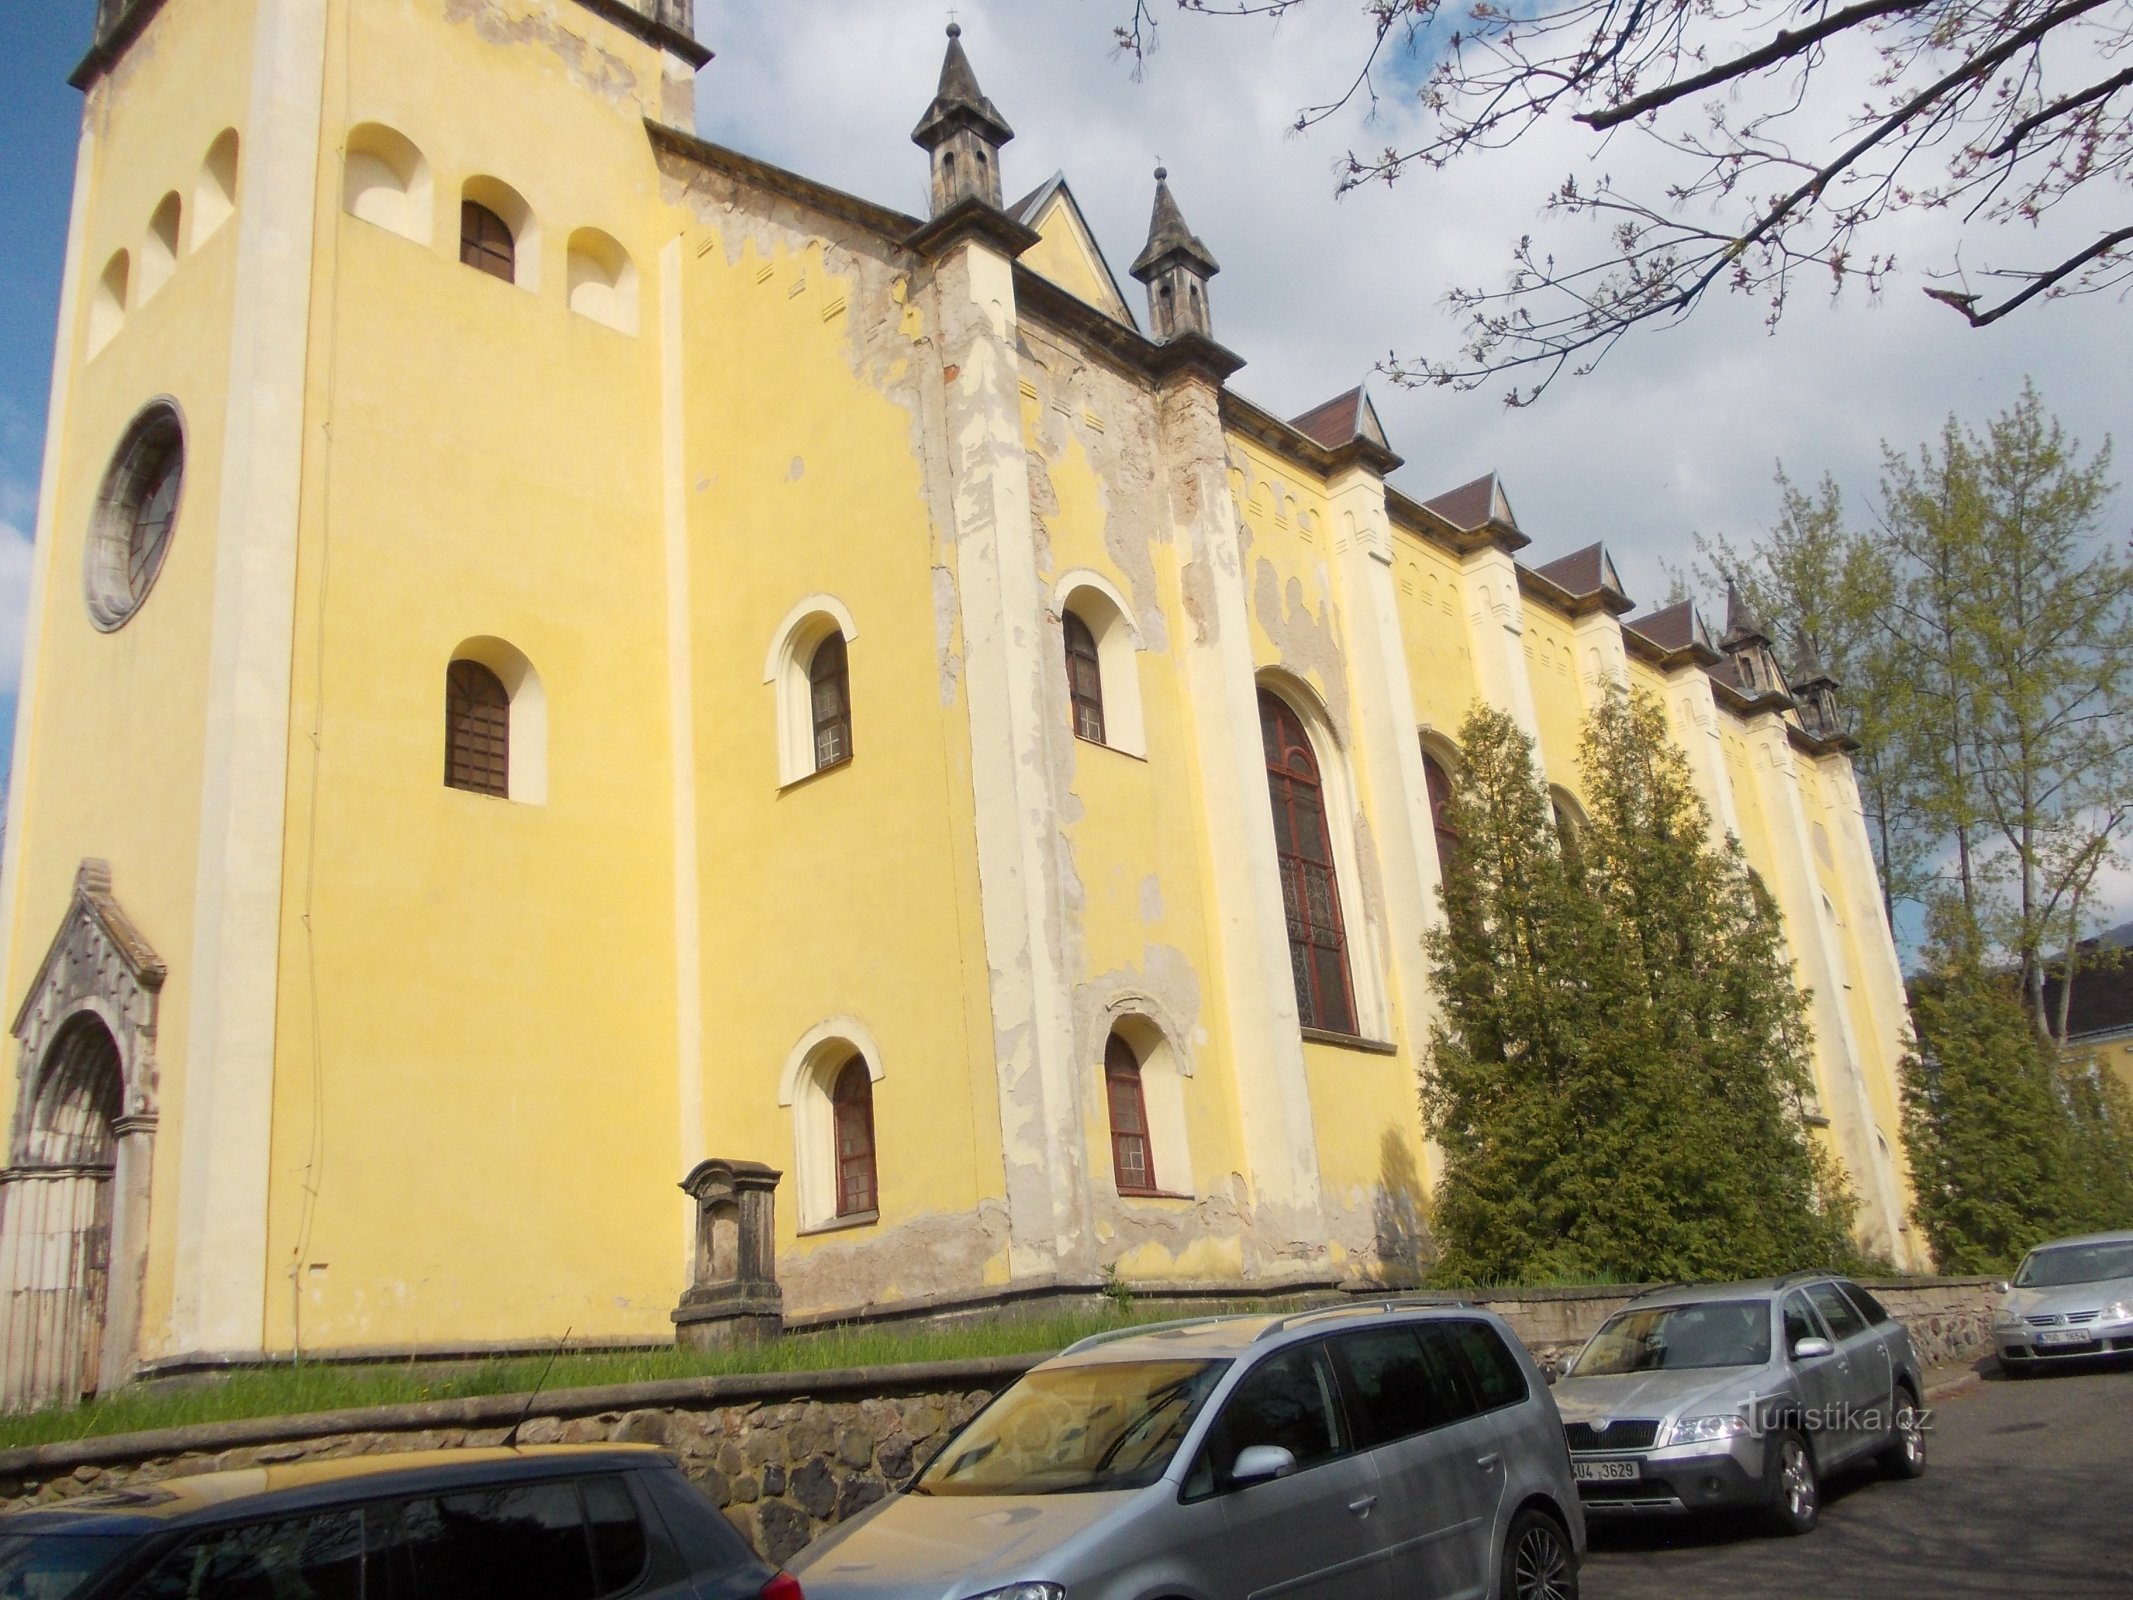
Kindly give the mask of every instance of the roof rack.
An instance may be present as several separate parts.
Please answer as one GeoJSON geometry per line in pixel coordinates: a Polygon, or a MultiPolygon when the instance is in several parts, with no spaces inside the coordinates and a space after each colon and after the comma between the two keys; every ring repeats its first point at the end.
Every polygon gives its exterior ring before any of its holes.
{"type": "Polygon", "coordinates": [[[1317,1319],[1335,1318],[1419,1308],[1458,1308],[1473,1309],[1473,1302],[1457,1296],[1418,1293],[1374,1298],[1350,1304],[1311,1308],[1278,1316],[1254,1336],[1254,1344],[1297,1325],[1317,1319]]]}
{"type": "Polygon", "coordinates": [[[1121,1339],[1235,1320],[1256,1315],[1252,1313],[1226,1313],[1205,1315],[1130,1325],[1100,1332],[1080,1339],[1059,1352],[1062,1357],[1102,1346],[1121,1339]]]}

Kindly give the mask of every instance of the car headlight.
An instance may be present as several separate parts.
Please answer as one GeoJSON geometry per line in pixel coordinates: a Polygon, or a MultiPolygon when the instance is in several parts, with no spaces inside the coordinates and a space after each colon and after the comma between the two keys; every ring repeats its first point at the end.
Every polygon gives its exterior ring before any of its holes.
{"type": "Polygon", "coordinates": [[[2105,1321],[2112,1322],[2133,1321],[2133,1297],[2115,1301],[2102,1308],[2101,1318],[2105,1321]]]}
{"type": "Polygon", "coordinates": [[[1747,1433],[1749,1425],[1745,1418],[1737,1414],[1676,1419],[1668,1431],[1667,1444],[1672,1445],[1723,1441],[1747,1433]]]}
{"type": "Polygon", "coordinates": [[[2023,1319],[2019,1314],[2010,1308],[2003,1306],[1995,1311],[1993,1321],[1994,1327],[2016,1327],[2022,1325],[2023,1319]]]}
{"type": "Polygon", "coordinates": [[[1065,1592],[1064,1586],[1049,1582],[1030,1581],[1012,1584],[972,1597],[971,1600],[1064,1600],[1065,1592]]]}

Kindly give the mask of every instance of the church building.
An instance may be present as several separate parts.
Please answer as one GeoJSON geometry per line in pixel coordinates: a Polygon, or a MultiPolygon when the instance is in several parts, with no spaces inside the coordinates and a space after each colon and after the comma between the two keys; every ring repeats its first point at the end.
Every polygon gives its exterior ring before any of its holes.
{"type": "Polygon", "coordinates": [[[1561,815],[1577,817],[1580,719],[1615,684],[1660,696],[1710,809],[1776,898],[1815,1026],[1813,1121],[1857,1187],[1862,1246],[1903,1266],[1921,1262],[1895,1135],[1904,996],[1829,681],[1787,672],[1744,612],[1716,635],[1690,603],[1640,615],[1589,530],[1522,530],[1503,481],[1428,461],[1447,493],[1411,498],[1367,393],[1246,398],[1219,320],[1216,255],[1161,172],[1123,285],[1061,176],[1008,183],[1012,134],[951,25],[937,92],[911,85],[929,214],[912,217],[697,137],[693,96],[718,91],[687,0],[102,0],[88,54],[0,889],[0,977],[15,1044],[0,1090],[0,1406],[73,1398],[147,1375],[283,1360],[660,1343],[738,1306],[807,1321],[989,1307],[1126,1283],[1145,1293],[1251,1295],[1412,1283],[1427,1264],[1432,1155],[1416,1093],[1433,1005],[1422,944],[1459,851],[1444,815],[1458,724],[1478,696],[1532,734],[1561,815]]]}

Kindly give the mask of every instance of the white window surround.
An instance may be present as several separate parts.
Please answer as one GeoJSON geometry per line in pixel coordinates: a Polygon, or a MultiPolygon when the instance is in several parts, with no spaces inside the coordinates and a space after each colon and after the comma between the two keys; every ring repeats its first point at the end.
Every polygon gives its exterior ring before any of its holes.
{"type": "Polygon", "coordinates": [[[129,253],[122,249],[115,252],[103,269],[91,298],[86,335],[86,355],[92,358],[103,349],[117,333],[126,316],[131,265],[129,253]]]}
{"type": "MultiPolygon", "coordinates": [[[[538,220],[530,205],[516,189],[494,176],[479,174],[467,177],[462,187],[461,198],[485,206],[500,219],[513,236],[513,283],[528,292],[538,292],[540,280],[540,236],[538,220]]],[[[460,218],[454,210],[454,257],[458,254],[457,232],[460,218]]]]}
{"type": "Polygon", "coordinates": [[[226,129],[210,144],[195,182],[191,212],[191,248],[196,250],[219,229],[234,211],[236,205],[238,160],[240,149],[240,138],[234,129],[226,129]]]}
{"type": "Polygon", "coordinates": [[[1095,1062],[1088,1080],[1093,1099],[1096,1126],[1091,1167],[1100,1183],[1115,1187],[1104,1054],[1110,1035],[1116,1033],[1131,1048],[1140,1065],[1142,1097],[1148,1123],[1149,1154],[1158,1195],[1190,1197],[1195,1193],[1183,1084],[1193,1073],[1190,1055],[1173,1044],[1171,1031],[1151,1013],[1154,1005],[1143,996],[1123,996],[1113,1002],[1103,1037],[1096,1042],[1095,1062]]]}
{"type": "Polygon", "coordinates": [[[432,237],[432,188],[429,165],[419,148],[397,130],[378,123],[361,123],[352,128],[347,136],[343,184],[343,204],[349,214],[414,242],[428,246],[432,237]]]}
{"type": "MultiPolygon", "coordinates": [[[[474,636],[463,641],[452,651],[449,659],[475,661],[495,674],[509,698],[509,730],[507,799],[518,804],[543,805],[547,799],[548,722],[544,687],[538,673],[524,653],[506,641],[493,636],[474,636]]],[[[444,727],[444,718],[438,717],[436,726],[444,727]]]]}
{"type": "Polygon", "coordinates": [[[151,217],[147,234],[142,244],[139,298],[144,305],[176,272],[181,245],[183,202],[174,190],[162,198],[151,217]]]}
{"type": "Polygon", "coordinates": [[[781,788],[813,776],[818,770],[815,757],[813,708],[808,669],[816,649],[831,633],[841,633],[848,647],[858,639],[858,631],[848,608],[834,596],[817,592],[794,604],[774,632],[766,658],[761,681],[774,689],[778,780],[781,788]]]}
{"type": "Polygon", "coordinates": [[[1259,673],[1256,686],[1278,696],[1304,724],[1319,768],[1322,800],[1333,852],[1357,1037],[1385,1041],[1391,1038],[1391,1019],[1376,931],[1366,914],[1356,841],[1359,804],[1345,749],[1314,691],[1288,673],[1272,670],[1259,673]]]}
{"type": "MultiPolygon", "coordinates": [[[[881,1052],[868,1027],[852,1016],[830,1016],[807,1031],[791,1049],[780,1074],[778,1104],[792,1111],[794,1192],[798,1227],[802,1232],[837,1226],[837,1159],[834,1109],[830,1098],[836,1075],[856,1053],[865,1063],[870,1082],[878,1086],[884,1079],[881,1052]]],[[[878,1115],[876,1123],[877,1185],[880,1164],[878,1115]]]]}
{"type": "Polygon", "coordinates": [[[572,231],[567,244],[567,300],[572,311],[624,334],[634,335],[638,328],[638,274],[634,262],[619,241],[600,229],[588,227],[572,231]]]}
{"type": "Polygon", "coordinates": [[[1146,739],[1136,657],[1145,644],[1123,595],[1102,575],[1084,568],[1062,574],[1054,587],[1050,619],[1059,625],[1070,611],[1088,627],[1097,649],[1103,696],[1105,747],[1146,759],[1146,739]]]}

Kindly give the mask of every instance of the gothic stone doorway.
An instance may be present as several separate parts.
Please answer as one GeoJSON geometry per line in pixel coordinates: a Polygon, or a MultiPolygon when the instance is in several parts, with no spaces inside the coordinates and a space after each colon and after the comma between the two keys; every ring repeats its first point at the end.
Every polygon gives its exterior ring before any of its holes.
{"type": "Polygon", "coordinates": [[[111,897],[108,868],[86,861],[77,877],[73,902],[16,1019],[18,1091],[7,1166],[0,1181],[0,1410],[71,1401],[127,1381],[136,1358],[155,1102],[154,1019],[165,970],[111,897]]]}

